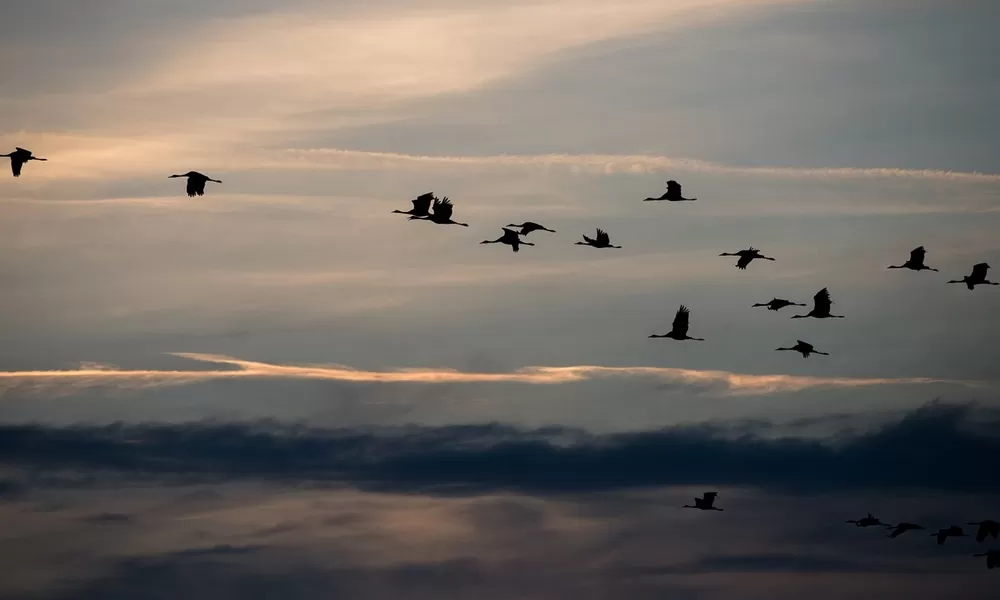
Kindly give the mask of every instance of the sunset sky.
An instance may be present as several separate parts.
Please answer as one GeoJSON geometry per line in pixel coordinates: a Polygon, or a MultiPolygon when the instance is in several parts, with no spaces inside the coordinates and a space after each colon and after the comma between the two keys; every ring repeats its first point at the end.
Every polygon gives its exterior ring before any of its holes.
{"type": "Polygon", "coordinates": [[[989,598],[999,584],[977,554],[1000,545],[961,537],[938,547],[927,534],[953,524],[1000,518],[997,457],[1000,453],[1000,287],[946,285],[987,261],[1000,281],[1000,6],[989,0],[440,0],[88,0],[37,0],[4,6],[0,27],[0,154],[23,146],[41,157],[16,178],[0,163],[0,520],[0,563],[15,566],[0,582],[0,596],[52,600],[187,598],[521,598],[833,599],[849,596],[989,598]],[[463,228],[410,221],[391,212],[428,190],[451,199],[463,228]],[[808,304],[826,286],[842,319],[789,319],[809,308],[750,308],[775,296],[808,304]],[[480,242],[523,220],[546,224],[519,253],[480,242]],[[843,523],[868,513],[927,527],[896,539],[843,523]],[[194,199],[172,175],[192,170],[223,180],[194,199]],[[663,339],[680,304],[690,307],[692,342],[663,339]],[[922,244],[934,273],[885,269],[922,244]],[[692,203],[648,203],[670,178],[681,182],[692,203]],[[728,253],[752,246],[775,258],[738,271],[728,253]],[[719,491],[720,514],[679,507],[709,489],[719,491]],[[608,231],[618,250],[574,246],[597,227],[608,231]],[[773,351],[808,340],[829,357],[773,351]]]}

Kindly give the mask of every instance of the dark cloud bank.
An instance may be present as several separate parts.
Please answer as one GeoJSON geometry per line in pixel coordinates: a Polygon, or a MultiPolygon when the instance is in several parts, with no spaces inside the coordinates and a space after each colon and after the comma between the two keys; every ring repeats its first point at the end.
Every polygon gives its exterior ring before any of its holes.
{"type": "Polygon", "coordinates": [[[527,430],[496,424],[462,426],[327,430],[267,422],[247,424],[204,423],[53,427],[38,425],[0,426],[0,462],[25,474],[37,486],[54,472],[75,472],[75,481],[87,484],[100,480],[89,475],[96,473],[169,479],[174,477],[215,480],[247,478],[289,483],[337,484],[387,492],[478,493],[506,490],[537,494],[592,492],[647,486],[700,484],[757,486],[766,489],[801,493],[834,489],[919,489],[976,492],[1000,491],[1000,480],[983,474],[1000,471],[1000,411],[934,402],[867,433],[826,438],[764,437],[741,424],[696,425],[625,434],[594,435],[578,430],[555,427],[527,430]]]}

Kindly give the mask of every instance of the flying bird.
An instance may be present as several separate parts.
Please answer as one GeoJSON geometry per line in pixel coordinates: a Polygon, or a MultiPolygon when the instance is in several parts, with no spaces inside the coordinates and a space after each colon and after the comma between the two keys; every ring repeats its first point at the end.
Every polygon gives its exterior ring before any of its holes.
{"type": "Polygon", "coordinates": [[[429,212],[431,204],[435,199],[434,194],[430,192],[421,195],[410,202],[414,205],[409,211],[393,210],[392,213],[405,214],[413,216],[429,216],[429,212]]]}
{"type": "Polygon", "coordinates": [[[967,537],[967,536],[960,527],[954,525],[946,529],[942,528],[936,533],[929,535],[932,537],[937,537],[937,545],[943,545],[948,537],[967,537]]]}
{"type": "Polygon", "coordinates": [[[760,259],[773,261],[776,259],[762,255],[757,249],[750,247],[751,248],[732,253],[723,253],[718,256],[738,256],[740,257],[736,265],[736,267],[744,271],[750,263],[755,259],[760,259]]]}
{"type": "Polygon", "coordinates": [[[484,244],[502,243],[511,246],[514,253],[519,252],[519,245],[534,246],[534,244],[529,242],[525,242],[520,239],[518,232],[503,227],[504,234],[499,238],[495,240],[485,240],[479,243],[484,244]]]}
{"type": "Polygon", "coordinates": [[[844,318],[843,316],[830,314],[830,310],[833,303],[827,288],[824,288],[816,293],[813,298],[814,307],[810,312],[805,315],[794,315],[790,318],[805,318],[809,317],[820,318],[844,318]]]}
{"type": "Polygon", "coordinates": [[[210,181],[222,184],[221,180],[213,179],[199,172],[190,171],[184,174],[175,174],[168,177],[175,178],[187,177],[186,193],[190,197],[199,196],[203,196],[205,192],[205,183],[210,181]]]}
{"type": "Polygon", "coordinates": [[[929,267],[924,264],[926,252],[923,246],[919,246],[911,251],[909,259],[901,265],[888,266],[887,269],[900,269],[904,268],[916,271],[927,270],[938,272],[938,269],[929,267]]]}
{"type": "Polygon", "coordinates": [[[690,310],[686,306],[681,305],[676,313],[675,317],[672,324],[672,328],[670,332],[666,334],[654,334],[647,336],[650,338],[669,338],[680,341],[685,340],[705,341],[701,338],[696,338],[688,336],[690,310]]]}
{"type": "Polygon", "coordinates": [[[434,199],[432,210],[432,214],[428,216],[411,216],[409,220],[427,220],[437,224],[453,224],[468,227],[468,223],[462,223],[452,220],[453,205],[447,196],[442,199],[434,199]]]}
{"type": "Polygon", "coordinates": [[[974,557],[986,557],[987,568],[992,569],[1000,567],[1000,550],[990,550],[984,553],[977,554],[971,555],[974,557]]]}
{"type": "Polygon", "coordinates": [[[808,306],[805,304],[795,303],[785,299],[773,298],[772,300],[766,303],[757,303],[752,305],[752,307],[767,307],[768,310],[773,311],[777,311],[788,306],[808,306]]]}
{"type": "Polygon", "coordinates": [[[903,522],[896,525],[890,525],[886,524],[885,527],[893,530],[886,536],[893,539],[908,531],[915,530],[924,530],[922,526],[916,524],[903,522]]]}
{"type": "Polygon", "coordinates": [[[992,520],[986,520],[979,522],[969,522],[968,525],[978,525],[978,530],[976,536],[976,541],[981,543],[988,537],[990,536],[996,539],[1000,536],[1000,523],[992,520]]]}
{"type": "Polygon", "coordinates": [[[791,347],[780,347],[775,350],[778,351],[796,351],[802,354],[803,358],[808,358],[810,354],[830,355],[828,353],[815,350],[813,345],[797,339],[797,343],[791,347]]]}
{"type": "Polygon", "coordinates": [[[598,248],[622,248],[619,246],[611,245],[609,235],[604,230],[596,229],[596,237],[592,239],[583,234],[584,241],[575,243],[575,245],[586,245],[598,248]]]}
{"type": "Polygon", "coordinates": [[[516,228],[520,228],[519,235],[526,236],[534,231],[542,231],[555,232],[555,230],[549,229],[540,224],[528,221],[521,224],[509,224],[505,227],[516,228]]]}
{"type": "Polygon", "coordinates": [[[1000,283],[987,280],[986,275],[990,265],[984,262],[974,265],[971,274],[962,278],[961,280],[951,280],[946,283],[965,283],[969,290],[973,290],[976,285],[1000,285],[1000,283]]]}
{"type": "Polygon", "coordinates": [[[694,201],[698,198],[686,198],[682,196],[682,189],[680,184],[674,180],[666,181],[667,190],[662,196],[656,198],[650,197],[643,200],[646,201],[669,201],[673,202],[686,201],[694,201]]]}
{"type": "Polygon", "coordinates": [[[879,525],[883,525],[883,523],[876,517],[871,513],[868,513],[867,516],[859,520],[849,520],[845,523],[853,523],[857,527],[861,528],[879,525]]]}
{"type": "Polygon", "coordinates": [[[721,511],[725,509],[715,507],[714,504],[715,500],[718,495],[718,492],[705,492],[701,498],[695,497],[694,500],[694,505],[682,505],[686,508],[694,508],[702,510],[710,510],[721,511]]]}
{"type": "Polygon", "coordinates": [[[18,177],[20,176],[23,165],[30,161],[47,161],[47,159],[33,156],[32,152],[26,149],[16,147],[14,151],[8,154],[0,154],[0,157],[9,157],[10,159],[12,172],[14,177],[18,177]]]}

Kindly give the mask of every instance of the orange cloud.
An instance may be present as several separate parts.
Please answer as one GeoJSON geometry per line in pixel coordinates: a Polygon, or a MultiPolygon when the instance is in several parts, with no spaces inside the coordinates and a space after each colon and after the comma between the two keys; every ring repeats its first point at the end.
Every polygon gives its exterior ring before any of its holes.
{"type": "Polygon", "coordinates": [[[177,356],[201,362],[234,367],[230,369],[198,370],[126,370],[101,365],[85,364],[74,370],[0,371],[0,390],[19,390],[56,392],[108,386],[129,389],[182,385],[221,379],[286,379],[378,383],[438,384],[443,383],[511,383],[535,385],[566,384],[611,377],[644,377],[685,386],[716,389],[723,395],[757,395],[794,392],[817,388],[850,388],[886,385],[954,384],[974,387],[984,385],[980,382],[926,378],[861,378],[800,376],[781,374],[753,375],[717,370],[698,370],[661,367],[616,367],[585,365],[559,367],[531,366],[505,373],[464,372],[451,369],[401,369],[389,371],[365,371],[339,365],[284,365],[245,360],[219,355],[192,353],[173,353],[177,356]]]}

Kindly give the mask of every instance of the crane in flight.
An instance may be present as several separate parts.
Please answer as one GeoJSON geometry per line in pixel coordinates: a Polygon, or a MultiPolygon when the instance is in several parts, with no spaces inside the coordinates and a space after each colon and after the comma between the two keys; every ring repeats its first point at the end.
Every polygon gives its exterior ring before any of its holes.
{"type": "Polygon", "coordinates": [[[12,173],[14,177],[19,177],[21,173],[23,165],[30,161],[47,161],[46,158],[35,157],[30,150],[18,147],[15,147],[15,151],[7,154],[0,154],[0,157],[6,157],[10,158],[12,173]]]}
{"type": "Polygon", "coordinates": [[[924,262],[926,253],[924,246],[920,246],[912,250],[911,250],[909,259],[901,265],[892,265],[887,267],[887,269],[902,269],[904,268],[916,271],[925,270],[938,272],[938,269],[926,266],[924,262]]]}
{"type": "Polygon", "coordinates": [[[519,251],[519,245],[534,246],[534,243],[526,242],[521,240],[518,232],[504,227],[503,230],[504,234],[499,238],[495,240],[485,240],[479,243],[484,244],[502,243],[510,246],[515,253],[519,251]]]}
{"type": "Polygon", "coordinates": [[[681,185],[677,182],[672,180],[666,182],[667,189],[665,193],[659,197],[648,197],[643,201],[668,201],[672,202],[689,201],[694,201],[698,198],[683,198],[681,185]]]}
{"type": "Polygon", "coordinates": [[[647,336],[650,338],[669,338],[680,341],[689,340],[704,341],[704,339],[688,336],[690,310],[686,306],[681,305],[675,315],[672,325],[671,331],[665,334],[654,334],[647,336]]]}
{"type": "Polygon", "coordinates": [[[765,256],[760,253],[760,251],[752,247],[733,253],[722,253],[718,256],[738,256],[740,257],[735,266],[741,270],[745,270],[752,261],[756,259],[760,259],[774,261],[774,258],[765,256]]]}
{"type": "Polygon", "coordinates": [[[210,181],[222,184],[221,180],[213,179],[201,173],[192,171],[182,174],[173,174],[167,178],[187,178],[186,190],[188,197],[201,196],[205,195],[205,184],[210,181]]]}

